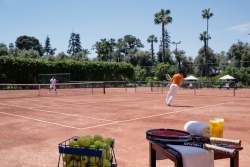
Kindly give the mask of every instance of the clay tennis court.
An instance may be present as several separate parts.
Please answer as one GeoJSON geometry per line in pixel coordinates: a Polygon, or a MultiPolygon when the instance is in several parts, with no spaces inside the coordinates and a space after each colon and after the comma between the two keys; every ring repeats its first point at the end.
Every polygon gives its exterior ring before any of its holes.
{"type": "MultiPolygon", "coordinates": [[[[240,153],[240,167],[248,167],[250,162],[250,97],[250,89],[238,90],[236,96],[232,96],[232,90],[207,89],[198,90],[195,96],[193,90],[179,90],[179,93],[174,100],[173,106],[167,107],[164,102],[164,95],[166,90],[152,92],[147,88],[137,88],[136,90],[132,88],[114,88],[112,89],[106,89],[106,94],[102,94],[102,89],[98,89],[91,93],[92,90],[80,92],[80,90],[69,93],[73,90],[59,90],[58,95],[47,94],[46,90],[42,96],[36,96],[36,93],[25,90],[13,91],[0,91],[0,162],[1,166],[15,167],[52,167],[57,166],[58,158],[58,143],[73,136],[100,134],[104,136],[115,138],[115,151],[119,167],[143,167],[148,166],[148,143],[145,137],[145,131],[152,128],[166,128],[183,129],[184,124],[188,121],[193,120],[208,121],[215,116],[225,118],[224,138],[237,138],[242,140],[242,144],[244,148],[240,153]],[[21,97],[18,95],[26,95],[21,97]]],[[[220,167],[229,166],[229,160],[219,160],[215,162],[215,166],[220,167]]],[[[159,166],[174,165],[169,161],[166,160],[157,162],[159,166]]]]}

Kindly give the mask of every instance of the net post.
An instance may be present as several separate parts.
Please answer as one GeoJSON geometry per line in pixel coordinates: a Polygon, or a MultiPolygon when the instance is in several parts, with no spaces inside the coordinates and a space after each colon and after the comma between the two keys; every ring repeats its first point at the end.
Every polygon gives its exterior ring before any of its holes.
{"type": "Polygon", "coordinates": [[[40,96],[40,92],[41,86],[42,85],[38,84],[38,96],[40,96]]]}
{"type": "Polygon", "coordinates": [[[127,92],[127,82],[125,80],[124,84],[126,94],[127,92]]]}
{"type": "Polygon", "coordinates": [[[136,94],[136,90],[137,84],[136,86],[136,82],[135,80],[134,87],[135,92],[136,94]]]}
{"type": "Polygon", "coordinates": [[[234,86],[233,91],[233,95],[235,98],[236,94],[236,88],[234,86]]]}
{"type": "Polygon", "coordinates": [[[103,82],[103,94],[106,94],[106,89],[105,91],[106,87],[105,82],[103,82]]]}
{"type": "Polygon", "coordinates": [[[151,92],[153,92],[153,84],[151,80],[150,82],[151,92]]]}
{"type": "Polygon", "coordinates": [[[196,92],[197,84],[193,84],[194,86],[193,87],[194,91],[194,95],[196,95],[196,92]]]}
{"type": "Polygon", "coordinates": [[[164,90],[163,92],[164,82],[162,82],[161,87],[161,92],[163,95],[164,90]]]}
{"type": "Polygon", "coordinates": [[[91,92],[92,96],[94,92],[94,85],[95,84],[91,83],[91,92]]]}

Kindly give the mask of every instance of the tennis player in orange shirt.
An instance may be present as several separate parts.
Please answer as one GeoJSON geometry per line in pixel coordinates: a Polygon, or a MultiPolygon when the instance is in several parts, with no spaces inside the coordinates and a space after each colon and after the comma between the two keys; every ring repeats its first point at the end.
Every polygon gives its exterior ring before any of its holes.
{"type": "Polygon", "coordinates": [[[169,106],[171,106],[171,103],[174,96],[176,95],[177,89],[181,84],[183,81],[183,73],[180,69],[171,79],[171,84],[165,100],[166,104],[169,106]]]}

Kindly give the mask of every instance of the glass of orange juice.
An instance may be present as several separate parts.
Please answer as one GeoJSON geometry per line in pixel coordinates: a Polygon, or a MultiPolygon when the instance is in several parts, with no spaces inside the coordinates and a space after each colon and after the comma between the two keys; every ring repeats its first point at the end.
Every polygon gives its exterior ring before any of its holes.
{"type": "Polygon", "coordinates": [[[222,138],[223,137],[223,133],[224,119],[222,118],[213,118],[215,119],[211,119],[209,123],[210,127],[210,136],[213,137],[218,137],[222,138]]]}

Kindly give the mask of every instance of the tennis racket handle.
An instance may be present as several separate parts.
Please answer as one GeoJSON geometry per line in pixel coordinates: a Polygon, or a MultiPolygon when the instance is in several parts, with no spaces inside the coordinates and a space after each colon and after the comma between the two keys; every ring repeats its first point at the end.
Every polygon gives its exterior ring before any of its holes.
{"type": "Polygon", "coordinates": [[[220,144],[218,143],[225,144],[230,144],[237,145],[241,145],[241,140],[237,139],[239,140],[227,139],[223,138],[211,137],[210,137],[210,141],[211,143],[215,143],[220,144]]]}
{"type": "Polygon", "coordinates": [[[216,145],[204,144],[204,148],[206,149],[213,150],[225,153],[230,155],[234,155],[236,151],[235,149],[231,149],[217,146],[216,145]]]}

